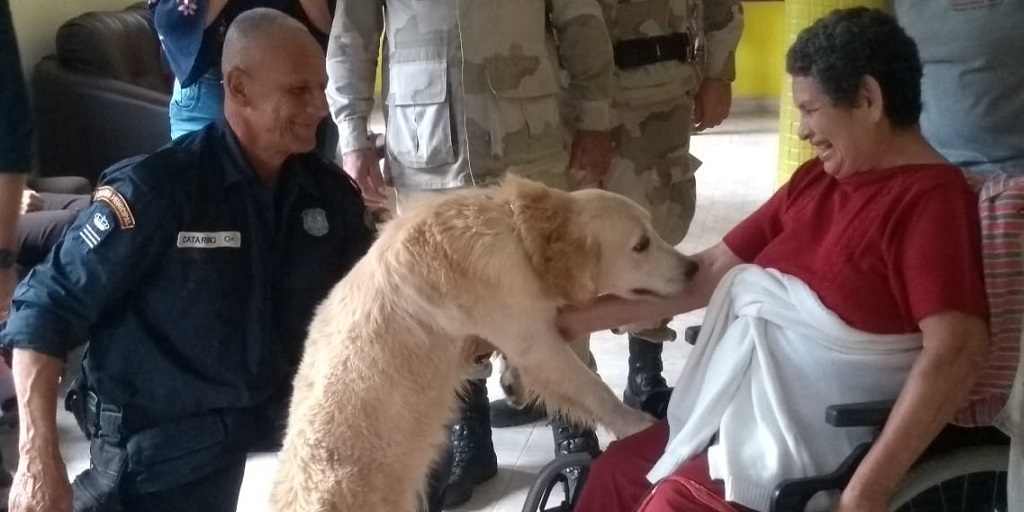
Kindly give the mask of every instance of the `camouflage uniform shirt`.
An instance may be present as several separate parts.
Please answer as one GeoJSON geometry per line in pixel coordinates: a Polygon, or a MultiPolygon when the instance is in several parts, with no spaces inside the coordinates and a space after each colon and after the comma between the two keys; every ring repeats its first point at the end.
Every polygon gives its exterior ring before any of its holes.
{"type": "Polygon", "coordinates": [[[393,186],[402,189],[448,189],[485,183],[503,174],[509,166],[534,162],[565,152],[566,136],[558,114],[557,66],[549,52],[549,28],[559,36],[558,55],[571,76],[570,91],[581,107],[576,129],[608,130],[612,70],[611,45],[596,0],[339,0],[328,47],[328,96],[333,117],[340,129],[340,149],[344,152],[371,146],[366,139],[367,122],[372,106],[380,37],[386,26],[383,54],[387,131],[387,161],[393,186]]]}

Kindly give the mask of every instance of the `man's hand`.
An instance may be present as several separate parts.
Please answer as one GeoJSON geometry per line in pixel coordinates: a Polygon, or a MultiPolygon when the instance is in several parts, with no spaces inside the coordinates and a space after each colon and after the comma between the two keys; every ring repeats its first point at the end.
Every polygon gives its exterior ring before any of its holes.
{"type": "Polygon", "coordinates": [[[704,80],[698,90],[694,100],[694,116],[695,130],[699,132],[719,125],[726,119],[731,108],[731,83],[725,80],[712,78],[704,80]]]}
{"type": "Polygon", "coordinates": [[[344,153],[342,157],[342,167],[356,182],[367,205],[373,207],[378,207],[387,204],[387,196],[379,161],[374,148],[363,148],[344,153]]]}
{"type": "Polygon", "coordinates": [[[9,512],[72,512],[72,490],[67,475],[65,464],[58,454],[57,456],[24,458],[20,461],[10,492],[9,503],[9,512]]]}
{"type": "Polygon", "coordinates": [[[609,170],[611,161],[611,140],[608,132],[587,130],[579,130],[575,133],[572,143],[569,165],[571,177],[576,183],[569,184],[574,188],[600,188],[602,181],[609,170]]]}
{"type": "Polygon", "coordinates": [[[5,321],[10,314],[12,294],[17,284],[17,275],[13,268],[7,269],[0,269],[0,322],[5,321]]]}
{"type": "Polygon", "coordinates": [[[21,214],[36,211],[42,209],[42,197],[36,192],[30,189],[25,189],[22,194],[21,209],[21,214]]]}

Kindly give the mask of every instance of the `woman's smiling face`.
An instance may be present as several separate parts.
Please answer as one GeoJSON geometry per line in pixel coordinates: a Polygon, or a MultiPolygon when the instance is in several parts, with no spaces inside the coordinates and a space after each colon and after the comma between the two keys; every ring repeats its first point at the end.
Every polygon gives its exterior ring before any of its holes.
{"type": "Polygon", "coordinates": [[[878,147],[875,141],[875,124],[871,122],[866,108],[857,105],[850,107],[836,105],[811,76],[794,76],[792,80],[792,91],[793,101],[800,113],[799,136],[802,140],[807,140],[815,149],[827,173],[838,179],[846,178],[854,174],[872,169],[878,147]]]}

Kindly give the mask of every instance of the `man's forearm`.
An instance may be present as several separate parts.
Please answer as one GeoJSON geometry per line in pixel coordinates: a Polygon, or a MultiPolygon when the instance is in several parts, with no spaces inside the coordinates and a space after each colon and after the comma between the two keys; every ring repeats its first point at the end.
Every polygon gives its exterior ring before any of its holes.
{"type": "Polygon", "coordinates": [[[23,460],[36,458],[46,460],[55,457],[59,459],[59,445],[56,424],[56,407],[60,376],[64,362],[57,358],[26,349],[14,349],[13,354],[13,368],[20,418],[20,435],[19,450],[23,460]]]}

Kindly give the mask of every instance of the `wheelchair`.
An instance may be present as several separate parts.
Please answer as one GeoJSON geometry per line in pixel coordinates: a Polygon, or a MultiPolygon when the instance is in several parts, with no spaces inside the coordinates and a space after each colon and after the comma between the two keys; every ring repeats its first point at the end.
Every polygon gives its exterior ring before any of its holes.
{"type": "MultiPolygon", "coordinates": [[[[995,427],[963,427],[948,425],[932,443],[899,484],[889,505],[889,511],[910,512],[1005,512],[1007,508],[1007,471],[1010,439],[995,427]]],[[[581,453],[558,458],[542,468],[528,492],[522,512],[571,512],[575,507],[593,459],[589,454],[581,453]]],[[[786,480],[776,485],[772,497],[771,512],[803,512],[811,498],[821,491],[841,491],[849,481],[855,469],[871,447],[871,441],[860,444],[832,473],[819,476],[786,480]]],[[[832,405],[825,410],[824,421],[835,428],[876,427],[876,434],[881,430],[894,401],[832,405]]],[[[662,420],[666,416],[671,389],[652,394],[642,405],[643,410],[662,420]]],[[[685,340],[693,345],[698,327],[691,327],[686,330],[685,340]]]]}
{"type": "MultiPolygon", "coordinates": [[[[889,511],[913,512],[924,511],[1003,512],[1007,510],[1007,473],[1010,439],[995,427],[960,427],[949,424],[931,444],[899,484],[889,505],[889,511]]],[[[997,174],[983,179],[966,172],[966,177],[979,195],[979,214],[981,222],[983,267],[990,308],[990,327],[993,340],[993,362],[1000,355],[1005,364],[986,369],[987,378],[999,373],[1002,380],[1013,379],[1013,370],[1006,370],[1007,361],[1019,362],[1021,326],[1024,322],[1024,268],[1007,266],[1006,261],[1024,261],[1024,178],[997,174]]],[[[543,468],[529,491],[523,512],[570,512],[574,508],[592,460],[588,454],[558,458],[543,468]]],[[[777,484],[772,497],[771,512],[803,512],[811,498],[821,491],[842,491],[871,446],[871,441],[860,445],[833,471],[826,475],[784,481],[777,484]]],[[[874,427],[877,435],[887,418],[894,402],[833,405],[824,410],[824,420],[834,428],[874,427]]],[[[668,393],[652,395],[642,408],[656,417],[664,418],[668,393]]],[[[685,340],[692,345],[696,341],[699,325],[685,330],[685,340]]],[[[1024,373],[1024,366],[1015,367],[1024,373]]]]}

